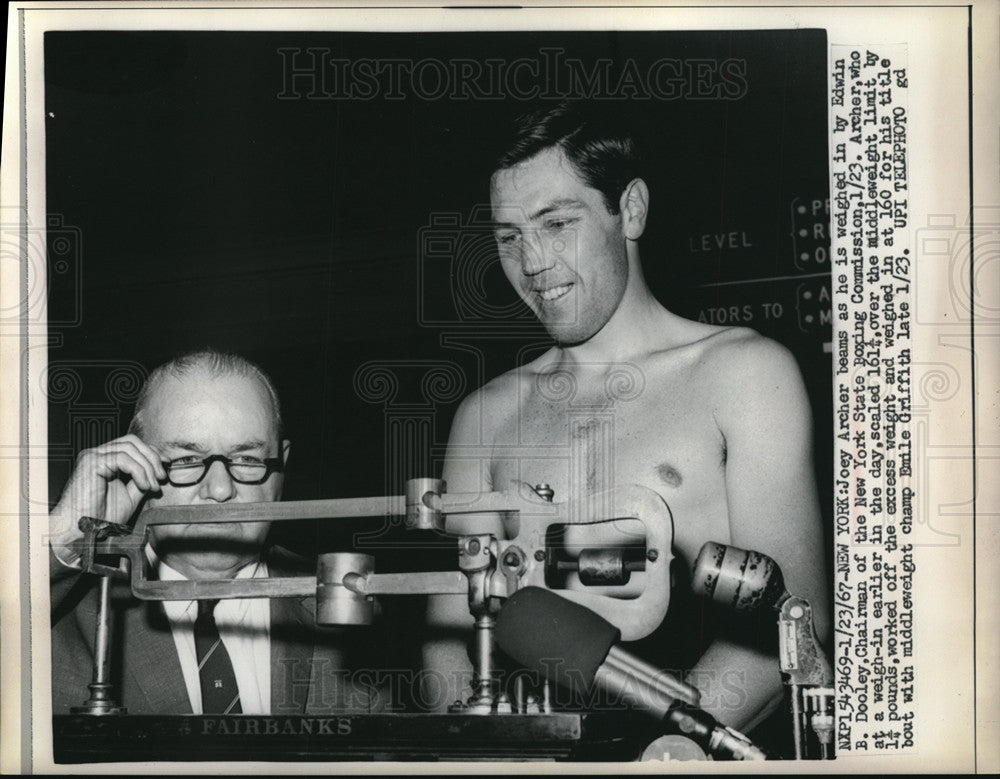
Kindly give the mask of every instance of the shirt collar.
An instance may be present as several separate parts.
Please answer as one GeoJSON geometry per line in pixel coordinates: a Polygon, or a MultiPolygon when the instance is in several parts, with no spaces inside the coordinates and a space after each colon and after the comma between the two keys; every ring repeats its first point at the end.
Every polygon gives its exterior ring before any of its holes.
{"type": "MultiPolygon", "coordinates": [[[[171,567],[158,557],[151,545],[147,544],[145,548],[146,556],[149,562],[152,578],[163,581],[187,581],[188,578],[171,567]]],[[[266,563],[262,560],[257,560],[249,563],[237,571],[235,579],[258,578],[267,578],[269,574],[266,563]]],[[[176,610],[194,614],[196,610],[195,601],[188,601],[182,608],[176,610]]],[[[235,607],[237,601],[242,600],[245,606],[249,599],[231,599],[235,607]]],[[[164,604],[173,603],[180,605],[177,601],[165,601],[164,604]]],[[[222,601],[219,606],[223,608],[227,601],[222,601]]]]}

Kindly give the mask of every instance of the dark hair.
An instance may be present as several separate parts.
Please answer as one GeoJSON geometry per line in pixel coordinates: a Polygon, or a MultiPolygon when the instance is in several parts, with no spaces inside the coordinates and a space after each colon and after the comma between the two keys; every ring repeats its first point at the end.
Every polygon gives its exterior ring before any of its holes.
{"type": "Polygon", "coordinates": [[[206,370],[211,376],[239,375],[257,379],[265,389],[275,424],[279,442],[284,434],[280,403],[275,386],[267,374],[256,364],[237,354],[221,352],[211,348],[207,348],[183,354],[154,369],[146,380],[140,392],[128,431],[141,437],[143,430],[145,411],[152,393],[167,376],[180,377],[198,369],[206,370]]]}
{"type": "Polygon", "coordinates": [[[623,129],[622,106],[601,104],[590,101],[564,101],[515,118],[512,135],[502,154],[497,158],[494,172],[514,166],[551,147],[558,147],[575,167],[581,177],[588,185],[601,192],[610,214],[618,214],[621,194],[629,183],[640,175],[641,161],[637,145],[631,133],[623,129]]]}

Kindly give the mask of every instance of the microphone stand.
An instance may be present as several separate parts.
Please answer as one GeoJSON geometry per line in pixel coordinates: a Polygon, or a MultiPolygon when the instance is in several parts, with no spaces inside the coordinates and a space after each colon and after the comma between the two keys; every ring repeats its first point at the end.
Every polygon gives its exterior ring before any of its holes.
{"type": "Polygon", "coordinates": [[[795,759],[807,757],[805,736],[808,726],[812,728],[820,747],[820,759],[831,759],[834,723],[834,683],[832,669],[815,632],[811,606],[807,600],[790,594],[785,587],[780,568],[773,559],[759,552],[743,550],[707,541],[702,548],[695,563],[692,580],[692,588],[717,602],[739,611],[748,611],[764,606],[772,606],[778,613],[779,664],[784,683],[789,688],[795,759]]]}
{"type": "Polygon", "coordinates": [[[815,633],[811,607],[805,599],[788,595],[778,606],[779,662],[785,684],[789,687],[793,726],[795,757],[801,760],[804,756],[804,738],[807,728],[807,717],[819,744],[821,760],[831,758],[834,721],[832,712],[834,691],[832,670],[815,633]]]}

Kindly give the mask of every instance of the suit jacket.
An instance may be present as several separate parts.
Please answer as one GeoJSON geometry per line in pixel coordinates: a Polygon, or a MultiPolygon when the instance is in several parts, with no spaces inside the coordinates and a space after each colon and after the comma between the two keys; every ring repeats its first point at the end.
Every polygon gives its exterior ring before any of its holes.
{"type": "MultiPolygon", "coordinates": [[[[351,714],[382,710],[389,701],[377,688],[377,672],[359,670],[358,662],[363,657],[369,666],[378,655],[373,630],[315,626],[315,597],[272,599],[270,605],[271,714],[351,714]]],[[[191,714],[191,707],[170,627],[161,603],[133,599],[125,581],[112,581],[112,628],[111,673],[115,699],[132,714],[191,714]]],[[[87,574],[66,575],[66,568],[50,554],[52,611],[52,656],[53,714],[65,714],[88,699],[93,667],[96,622],[99,598],[98,577],[87,574]]],[[[272,576],[292,576],[307,573],[290,555],[274,548],[265,555],[272,576]]]]}

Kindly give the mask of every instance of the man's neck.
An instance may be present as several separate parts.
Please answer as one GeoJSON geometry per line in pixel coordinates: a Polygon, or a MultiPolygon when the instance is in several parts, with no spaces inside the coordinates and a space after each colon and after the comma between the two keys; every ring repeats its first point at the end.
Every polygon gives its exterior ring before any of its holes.
{"type": "Polygon", "coordinates": [[[608,322],[592,337],[578,344],[568,345],[557,345],[558,360],[564,367],[572,369],[584,366],[606,366],[640,361],[663,340],[663,330],[673,317],[655,298],[640,276],[631,278],[620,303],[608,322]]]}

